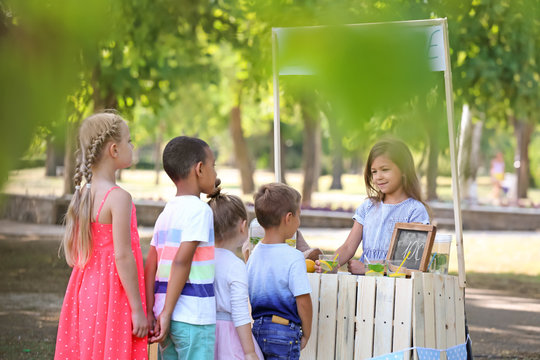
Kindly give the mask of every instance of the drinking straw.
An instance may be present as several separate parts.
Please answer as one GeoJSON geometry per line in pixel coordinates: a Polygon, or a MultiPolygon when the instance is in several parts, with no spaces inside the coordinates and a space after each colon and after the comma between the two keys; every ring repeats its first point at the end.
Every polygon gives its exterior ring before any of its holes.
{"type": "MultiPolygon", "coordinates": [[[[339,253],[336,253],[336,254],[332,261],[332,263],[333,265],[338,257],[339,253]]],[[[339,263],[337,265],[339,268],[339,263]]]]}
{"type": "Polygon", "coordinates": [[[427,268],[429,270],[434,259],[437,254],[435,251],[432,255],[432,256],[428,265],[427,268]]]}
{"type": "Polygon", "coordinates": [[[364,259],[368,262],[366,263],[371,264],[368,258],[364,256],[364,259]]]}
{"type": "Polygon", "coordinates": [[[406,256],[403,260],[398,268],[395,272],[397,274],[404,263],[408,257],[410,255],[411,251],[409,251],[406,256]]]}

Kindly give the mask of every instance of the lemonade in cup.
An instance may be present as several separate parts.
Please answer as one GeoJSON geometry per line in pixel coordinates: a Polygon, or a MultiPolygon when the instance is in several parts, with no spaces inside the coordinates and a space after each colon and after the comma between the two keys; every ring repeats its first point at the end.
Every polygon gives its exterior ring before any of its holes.
{"type": "Polygon", "coordinates": [[[296,231],[291,238],[285,240],[286,243],[290,246],[294,248],[296,248],[296,231]]]}
{"type": "Polygon", "coordinates": [[[320,254],[319,257],[319,263],[323,273],[333,273],[333,274],[337,273],[339,266],[339,256],[338,254],[334,255],[330,255],[320,254]]]}
{"type": "Polygon", "coordinates": [[[366,259],[367,260],[365,264],[364,263],[365,269],[365,276],[373,276],[377,277],[384,276],[386,266],[385,265],[385,260],[373,260],[369,261],[366,259]]]}

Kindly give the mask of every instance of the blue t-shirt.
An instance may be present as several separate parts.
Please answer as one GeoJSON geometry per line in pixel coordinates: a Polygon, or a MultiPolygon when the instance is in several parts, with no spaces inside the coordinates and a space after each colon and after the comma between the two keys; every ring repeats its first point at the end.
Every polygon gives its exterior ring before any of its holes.
{"type": "Polygon", "coordinates": [[[278,315],[300,325],[301,321],[297,311],[296,296],[311,293],[304,257],[302,253],[287,244],[265,244],[261,242],[256,246],[247,263],[249,296],[251,303],[253,320],[263,316],[278,315]]]}
{"type": "Polygon", "coordinates": [[[419,201],[412,198],[409,198],[397,204],[385,204],[382,202],[377,203],[367,198],[357,209],[352,219],[363,225],[362,243],[363,251],[361,259],[364,263],[365,256],[370,260],[380,260],[386,258],[395,224],[399,222],[406,223],[418,222],[417,223],[429,224],[429,215],[424,205],[419,201]]]}

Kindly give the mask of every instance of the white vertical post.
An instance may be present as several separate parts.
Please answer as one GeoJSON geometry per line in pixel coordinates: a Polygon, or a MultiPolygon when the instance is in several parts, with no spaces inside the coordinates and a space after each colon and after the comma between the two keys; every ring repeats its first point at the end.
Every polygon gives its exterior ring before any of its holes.
{"type": "Polygon", "coordinates": [[[450,154],[452,178],[452,189],[454,210],[455,230],[458,264],[458,275],[460,287],[464,288],[466,285],[466,279],[464,258],[463,245],[462,220],[461,215],[461,207],[460,203],[461,199],[459,184],[459,177],[455,145],[455,137],[453,111],[453,97],[452,80],[450,62],[447,19],[443,18],[443,31],[445,50],[445,69],[444,73],[446,101],[447,116],[449,139],[450,154]]]}
{"type": "Polygon", "coordinates": [[[281,156],[280,133],[280,105],[279,101],[280,97],[279,80],[279,73],[277,53],[278,53],[278,45],[277,34],[273,28],[272,35],[272,46],[273,68],[273,84],[274,106],[274,161],[275,181],[280,183],[282,178],[281,173],[281,156]]]}

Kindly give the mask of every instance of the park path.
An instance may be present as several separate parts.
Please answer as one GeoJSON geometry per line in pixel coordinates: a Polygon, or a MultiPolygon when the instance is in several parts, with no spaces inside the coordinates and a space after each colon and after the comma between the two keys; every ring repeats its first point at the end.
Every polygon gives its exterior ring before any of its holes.
{"type": "MultiPolygon", "coordinates": [[[[508,291],[498,291],[474,288],[466,288],[466,311],[473,347],[473,352],[476,359],[540,359],[540,300],[514,296],[508,291]]],[[[0,240],[10,240],[29,241],[39,239],[45,241],[54,241],[56,245],[63,233],[62,227],[55,225],[44,225],[21,223],[0,219],[0,240]]],[[[323,229],[307,228],[301,230],[312,247],[319,247],[327,249],[336,249],[347,235],[350,229],[323,229]]],[[[148,243],[152,233],[152,228],[139,228],[143,253],[148,247],[148,243]]],[[[0,303],[6,302],[5,294],[1,294],[0,303]]],[[[26,303],[18,299],[17,304],[26,303]]],[[[59,300],[53,302],[59,305],[59,300]]]]}

